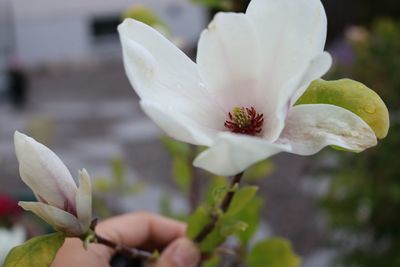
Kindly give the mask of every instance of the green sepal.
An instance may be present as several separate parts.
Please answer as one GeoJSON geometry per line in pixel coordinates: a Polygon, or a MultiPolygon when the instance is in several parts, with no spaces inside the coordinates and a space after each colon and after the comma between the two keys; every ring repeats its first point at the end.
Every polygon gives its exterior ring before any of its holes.
{"type": "Polygon", "coordinates": [[[61,233],[55,233],[47,235],[36,237],[31,239],[23,244],[12,249],[6,258],[4,263],[4,267],[49,267],[52,263],[55,257],[58,250],[63,244],[65,240],[65,235],[61,233]]]}
{"type": "Polygon", "coordinates": [[[299,267],[301,263],[300,257],[294,253],[290,242],[282,238],[272,238],[260,242],[256,244],[250,252],[247,257],[247,266],[250,267],[299,267]]]}
{"type": "Polygon", "coordinates": [[[335,81],[326,81],[321,79],[313,82],[311,84],[305,92],[296,103],[296,105],[309,104],[329,104],[338,106],[348,110],[354,113],[364,120],[371,128],[374,131],[377,138],[382,139],[386,137],[388,133],[390,123],[388,110],[385,104],[378,94],[360,82],[348,79],[343,79],[335,81]]]}
{"type": "Polygon", "coordinates": [[[89,230],[86,235],[85,235],[81,238],[83,242],[83,245],[86,251],[88,248],[89,244],[97,242],[96,241],[96,235],[94,231],[90,229],[89,230]]]}

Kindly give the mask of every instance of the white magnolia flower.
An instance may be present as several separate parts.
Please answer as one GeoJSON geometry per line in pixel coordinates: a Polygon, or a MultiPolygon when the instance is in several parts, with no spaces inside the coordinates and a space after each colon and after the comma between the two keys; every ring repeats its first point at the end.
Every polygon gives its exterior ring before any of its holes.
{"type": "Polygon", "coordinates": [[[39,202],[19,202],[19,205],[26,210],[31,211],[51,225],[57,230],[71,236],[80,236],[88,231],[92,218],[92,210],[91,185],[90,178],[85,169],[79,172],[79,188],[78,188],[66,166],[62,162],[57,155],[45,146],[39,143],[32,138],[15,131],[14,140],[16,153],[19,164],[19,169],[21,178],[31,189],[39,202]]]}
{"type": "Polygon", "coordinates": [[[231,175],[241,172],[254,163],[282,151],[303,155],[312,155],[330,144],[354,151],[361,151],[378,143],[373,130],[357,115],[338,106],[319,104],[293,106],[312,81],[324,75],[331,66],[331,57],[324,49],[327,27],[326,15],[320,0],[252,0],[246,13],[219,13],[201,35],[198,46],[197,64],[193,62],[182,52],[152,28],[133,20],[127,19],[119,27],[127,76],[141,99],[141,107],[166,133],[178,140],[210,147],[195,159],[194,164],[219,175],[231,175]]]}
{"type": "Polygon", "coordinates": [[[0,228],[0,266],[3,266],[4,261],[10,250],[16,246],[20,245],[25,242],[26,237],[26,233],[24,227],[20,225],[16,225],[10,229],[0,228]]]}

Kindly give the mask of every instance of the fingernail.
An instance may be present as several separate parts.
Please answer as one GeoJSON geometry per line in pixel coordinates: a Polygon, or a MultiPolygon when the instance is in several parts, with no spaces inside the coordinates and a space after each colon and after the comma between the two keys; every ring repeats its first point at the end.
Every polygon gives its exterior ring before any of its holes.
{"type": "Polygon", "coordinates": [[[196,267],[198,263],[200,258],[200,254],[197,247],[196,246],[193,242],[187,239],[181,239],[174,249],[172,253],[172,260],[180,267],[196,267]]]}

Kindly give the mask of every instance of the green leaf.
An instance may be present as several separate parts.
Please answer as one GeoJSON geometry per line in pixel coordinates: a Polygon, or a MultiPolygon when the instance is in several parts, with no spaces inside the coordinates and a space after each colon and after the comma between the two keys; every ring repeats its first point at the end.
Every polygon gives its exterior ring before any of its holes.
{"type": "Polygon", "coordinates": [[[229,189],[229,182],[227,177],[220,176],[216,176],[212,178],[211,182],[208,187],[206,195],[207,201],[211,206],[215,206],[219,204],[222,199],[224,195],[229,189]]]}
{"type": "Polygon", "coordinates": [[[192,170],[192,166],[190,162],[187,159],[180,156],[175,156],[173,159],[173,165],[172,169],[173,173],[173,177],[175,182],[179,187],[182,191],[187,192],[189,191],[189,188],[193,177],[192,170]]]}
{"type": "Polygon", "coordinates": [[[334,81],[315,80],[297,102],[296,105],[307,104],[329,104],[338,106],[346,109],[354,113],[363,119],[373,130],[378,138],[381,139],[385,138],[389,129],[389,114],[386,106],[378,94],[361,83],[348,79],[343,79],[334,81]]]}
{"type": "Polygon", "coordinates": [[[189,218],[187,224],[187,235],[190,239],[194,239],[200,232],[210,221],[210,213],[206,207],[202,206],[200,206],[189,218]]]}
{"type": "Polygon", "coordinates": [[[238,238],[242,247],[246,248],[256,232],[259,226],[261,219],[261,215],[260,213],[263,202],[263,199],[259,197],[254,197],[248,204],[248,205],[237,214],[237,217],[241,219],[248,224],[247,230],[237,232],[236,235],[238,238]]]}
{"type": "Polygon", "coordinates": [[[210,253],[214,251],[219,245],[225,242],[228,237],[232,235],[238,231],[244,231],[248,225],[246,223],[236,220],[233,218],[225,215],[221,216],[214,229],[199,246],[202,253],[210,253]]]}
{"type": "Polygon", "coordinates": [[[228,237],[233,234],[239,232],[243,232],[247,230],[248,226],[248,224],[244,222],[240,221],[238,221],[236,222],[231,224],[223,225],[221,228],[221,235],[225,237],[228,237]]]}
{"type": "Polygon", "coordinates": [[[242,220],[243,218],[238,216],[241,211],[245,209],[250,202],[254,197],[259,187],[252,186],[248,186],[238,189],[236,192],[229,209],[224,215],[220,216],[219,220],[215,228],[200,245],[200,250],[203,252],[211,252],[218,246],[224,242],[231,235],[246,231],[248,227],[248,223],[242,220]]]}
{"type": "Polygon", "coordinates": [[[296,267],[300,266],[301,261],[299,256],[296,255],[293,251],[290,242],[282,238],[274,238],[262,241],[256,244],[247,257],[247,261],[248,267],[296,267]]]}
{"type": "Polygon", "coordinates": [[[192,149],[191,145],[181,142],[175,140],[166,136],[162,136],[160,140],[166,149],[173,157],[178,156],[180,156],[184,158],[190,158],[192,149]]]}
{"type": "Polygon", "coordinates": [[[258,187],[256,186],[247,186],[239,189],[235,194],[228,211],[227,210],[227,215],[230,216],[234,215],[238,213],[245,208],[248,204],[254,197],[258,191],[258,187]]]}
{"type": "Polygon", "coordinates": [[[264,160],[250,167],[244,174],[244,179],[248,181],[256,181],[265,178],[273,172],[274,168],[273,163],[269,160],[264,160]]]}
{"type": "Polygon", "coordinates": [[[64,235],[60,233],[56,233],[47,235],[33,238],[22,245],[18,246],[11,250],[6,259],[3,267],[46,267],[50,266],[56,254],[59,249],[63,244],[65,239],[64,235]]]}

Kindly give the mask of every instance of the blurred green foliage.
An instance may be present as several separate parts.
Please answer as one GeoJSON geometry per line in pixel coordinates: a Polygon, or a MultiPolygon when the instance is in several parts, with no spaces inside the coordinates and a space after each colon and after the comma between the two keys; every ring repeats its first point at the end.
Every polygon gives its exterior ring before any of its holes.
{"type": "Polygon", "coordinates": [[[343,249],[344,254],[340,261],[344,266],[359,267],[374,267],[378,266],[393,267],[400,266],[400,167],[398,163],[400,148],[400,97],[400,23],[385,19],[374,23],[370,31],[363,28],[352,28],[347,34],[347,38],[350,43],[354,53],[354,62],[350,64],[337,64],[333,75],[341,77],[345,73],[353,78],[364,82],[377,91],[389,108],[391,116],[391,126],[388,136],[380,142],[378,146],[355,156],[351,154],[340,154],[336,167],[325,169],[325,173],[334,176],[326,196],[319,200],[328,217],[329,224],[333,231],[345,232],[346,239],[341,238],[336,241],[339,248],[343,249]],[[344,247],[347,241],[354,245],[344,247]]]}
{"type": "Polygon", "coordinates": [[[264,240],[256,244],[250,253],[247,260],[248,267],[296,267],[300,265],[300,258],[293,253],[292,247],[290,243],[286,240],[281,238],[273,238],[266,240],[264,240]]]}
{"type": "Polygon", "coordinates": [[[171,34],[170,30],[167,24],[151,9],[143,5],[137,4],[136,4],[131,7],[125,10],[122,15],[122,19],[126,19],[129,18],[137,20],[150,26],[154,28],[166,36],[169,37],[171,34]]]}
{"type": "Polygon", "coordinates": [[[111,177],[98,177],[93,180],[93,206],[95,214],[101,218],[105,218],[117,215],[123,212],[120,208],[122,208],[118,205],[115,205],[116,198],[120,199],[124,197],[131,197],[143,191],[144,187],[144,184],[140,182],[134,182],[130,181],[126,175],[125,171],[125,167],[123,161],[119,158],[115,158],[110,161],[111,177]]]}

